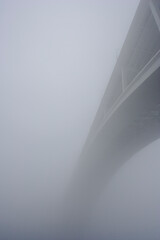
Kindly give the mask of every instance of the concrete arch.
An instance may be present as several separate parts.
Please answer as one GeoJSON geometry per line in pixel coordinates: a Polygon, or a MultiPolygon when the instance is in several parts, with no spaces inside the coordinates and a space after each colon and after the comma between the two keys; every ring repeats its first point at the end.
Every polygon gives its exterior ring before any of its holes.
{"type": "Polygon", "coordinates": [[[141,0],[141,1],[122,49],[109,83],[92,126],[87,140],[80,158],[79,163],[75,171],[66,202],[68,211],[67,218],[70,222],[70,226],[79,237],[81,232],[86,226],[95,203],[106,185],[118,169],[131,157],[137,152],[160,137],[160,36],[159,27],[160,17],[159,2],[156,0],[151,1],[141,0]],[[121,85],[119,90],[115,89],[121,85]]]}

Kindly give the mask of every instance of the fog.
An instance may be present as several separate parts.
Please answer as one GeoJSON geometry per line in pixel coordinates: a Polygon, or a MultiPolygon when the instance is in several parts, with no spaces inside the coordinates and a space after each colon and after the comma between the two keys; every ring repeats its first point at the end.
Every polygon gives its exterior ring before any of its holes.
{"type": "Polygon", "coordinates": [[[95,210],[92,220],[91,228],[94,233],[94,236],[97,236],[101,239],[112,239],[116,240],[127,239],[148,240],[153,239],[158,240],[160,236],[160,208],[159,204],[160,202],[159,179],[159,169],[160,165],[159,158],[160,153],[159,148],[160,140],[157,140],[140,151],[125,164],[117,173],[103,192],[95,210]]]}
{"type": "MultiPolygon", "coordinates": [[[[0,0],[0,30],[1,34],[0,57],[1,66],[0,71],[1,95],[0,93],[1,123],[0,128],[1,132],[0,141],[1,145],[0,158],[0,232],[1,236],[11,239],[39,238],[46,239],[52,235],[60,206],[77,163],[88,133],[113,69],[137,7],[139,1],[115,0],[84,0],[80,1],[76,0],[61,1],[40,0],[18,1],[0,0]]],[[[126,176],[122,176],[121,185],[123,189],[126,176]]],[[[119,206],[116,201],[111,207],[119,206]]],[[[115,211],[112,216],[115,217],[115,211]]]]}

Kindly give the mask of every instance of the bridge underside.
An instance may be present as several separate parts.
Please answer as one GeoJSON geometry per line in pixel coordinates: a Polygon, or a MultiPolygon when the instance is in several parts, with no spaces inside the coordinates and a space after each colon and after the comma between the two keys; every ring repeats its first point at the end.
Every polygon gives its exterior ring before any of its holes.
{"type": "Polygon", "coordinates": [[[72,230],[80,237],[80,232],[83,232],[86,227],[97,200],[112,177],[121,166],[137,152],[152,142],[160,137],[160,4],[159,0],[141,0],[135,16],[120,54],[112,74],[110,80],[91,128],[78,165],[73,177],[66,201],[67,209],[67,221],[72,226],[66,228],[72,230]]]}

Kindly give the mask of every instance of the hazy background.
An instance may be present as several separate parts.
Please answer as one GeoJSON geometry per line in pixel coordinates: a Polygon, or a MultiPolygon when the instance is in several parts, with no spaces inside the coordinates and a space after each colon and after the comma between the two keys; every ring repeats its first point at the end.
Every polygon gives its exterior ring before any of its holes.
{"type": "Polygon", "coordinates": [[[55,1],[47,0],[12,0],[0,0],[0,32],[1,36],[0,53],[0,106],[1,110],[0,139],[1,148],[0,155],[0,230],[2,235],[9,234],[14,235],[27,233],[44,235],[52,230],[52,224],[58,213],[58,207],[62,200],[65,190],[86,138],[119,53],[138,5],[139,0],[69,0],[65,1],[59,0],[55,1]]]}

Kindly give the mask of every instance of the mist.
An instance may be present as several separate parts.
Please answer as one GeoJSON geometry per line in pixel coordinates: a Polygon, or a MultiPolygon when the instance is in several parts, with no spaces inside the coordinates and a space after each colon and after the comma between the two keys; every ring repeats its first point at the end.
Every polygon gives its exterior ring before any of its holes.
{"type": "Polygon", "coordinates": [[[159,181],[159,169],[160,165],[159,158],[159,148],[160,140],[157,140],[136,154],[117,172],[101,195],[92,217],[91,229],[94,233],[95,239],[107,239],[135,239],[139,240],[159,239],[160,233],[160,209],[159,204],[160,200],[159,181]]]}
{"type": "MultiPolygon", "coordinates": [[[[50,239],[54,232],[61,206],[73,173],[77,163],[104,92],[114,67],[139,2],[138,0],[130,1],[125,0],[117,1],[106,0],[84,1],[72,0],[64,1],[36,0],[32,1],[0,0],[0,30],[1,34],[0,57],[1,66],[0,71],[0,84],[1,132],[0,141],[1,145],[0,158],[0,189],[1,193],[0,202],[1,215],[0,220],[0,238],[17,239],[50,239]]],[[[101,207],[93,218],[100,232],[116,239],[115,234],[125,236],[123,229],[126,221],[131,229],[130,235],[133,230],[131,221],[126,220],[134,213],[128,210],[132,208],[140,212],[141,221],[137,223],[136,215],[134,224],[136,230],[143,223],[143,227],[150,225],[152,229],[149,233],[155,232],[157,240],[159,235],[157,224],[159,219],[156,210],[158,206],[157,200],[151,218],[155,219],[155,223],[145,222],[147,211],[154,203],[150,197],[147,203],[148,195],[153,195],[153,199],[158,199],[156,192],[158,187],[155,187],[155,192],[147,192],[142,195],[140,204],[138,196],[135,204],[125,195],[134,185],[134,189],[139,185],[141,174],[135,180],[136,170],[136,163],[140,162],[142,171],[145,161],[149,164],[148,172],[151,166],[150,158],[147,153],[135,156],[135,160],[129,161],[110,186],[107,193],[108,205],[105,207],[105,196],[102,197],[101,207]],[[111,210],[104,215],[110,219],[106,221],[101,213],[105,208],[111,210]],[[108,223],[109,229],[107,233],[101,229],[103,225],[108,223]],[[126,212],[125,210],[124,201],[131,202],[126,212]],[[143,211],[139,211],[145,201],[146,207],[143,211]],[[122,229],[114,231],[115,227],[119,229],[119,222],[121,221],[122,229]],[[125,212],[124,221],[120,220],[125,212]],[[125,185],[126,181],[133,186],[125,185]],[[115,189],[120,189],[117,194],[115,189]],[[129,171],[133,172],[131,177],[129,171]],[[110,232],[113,228],[114,233],[110,232]]],[[[141,190],[152,181],[152,177],[149,178],[142,172],[143,178],[141,190]]],[[[158,160],[155,159],[155,164],[158,170],[158,160]]],[[[142,238],[143,231],[137,230],[142,238]]],[[[155,148],[158,156],[158,143],[155,148]]],[[[138,195],[138,188],[133,195],[138,195]]]]}

